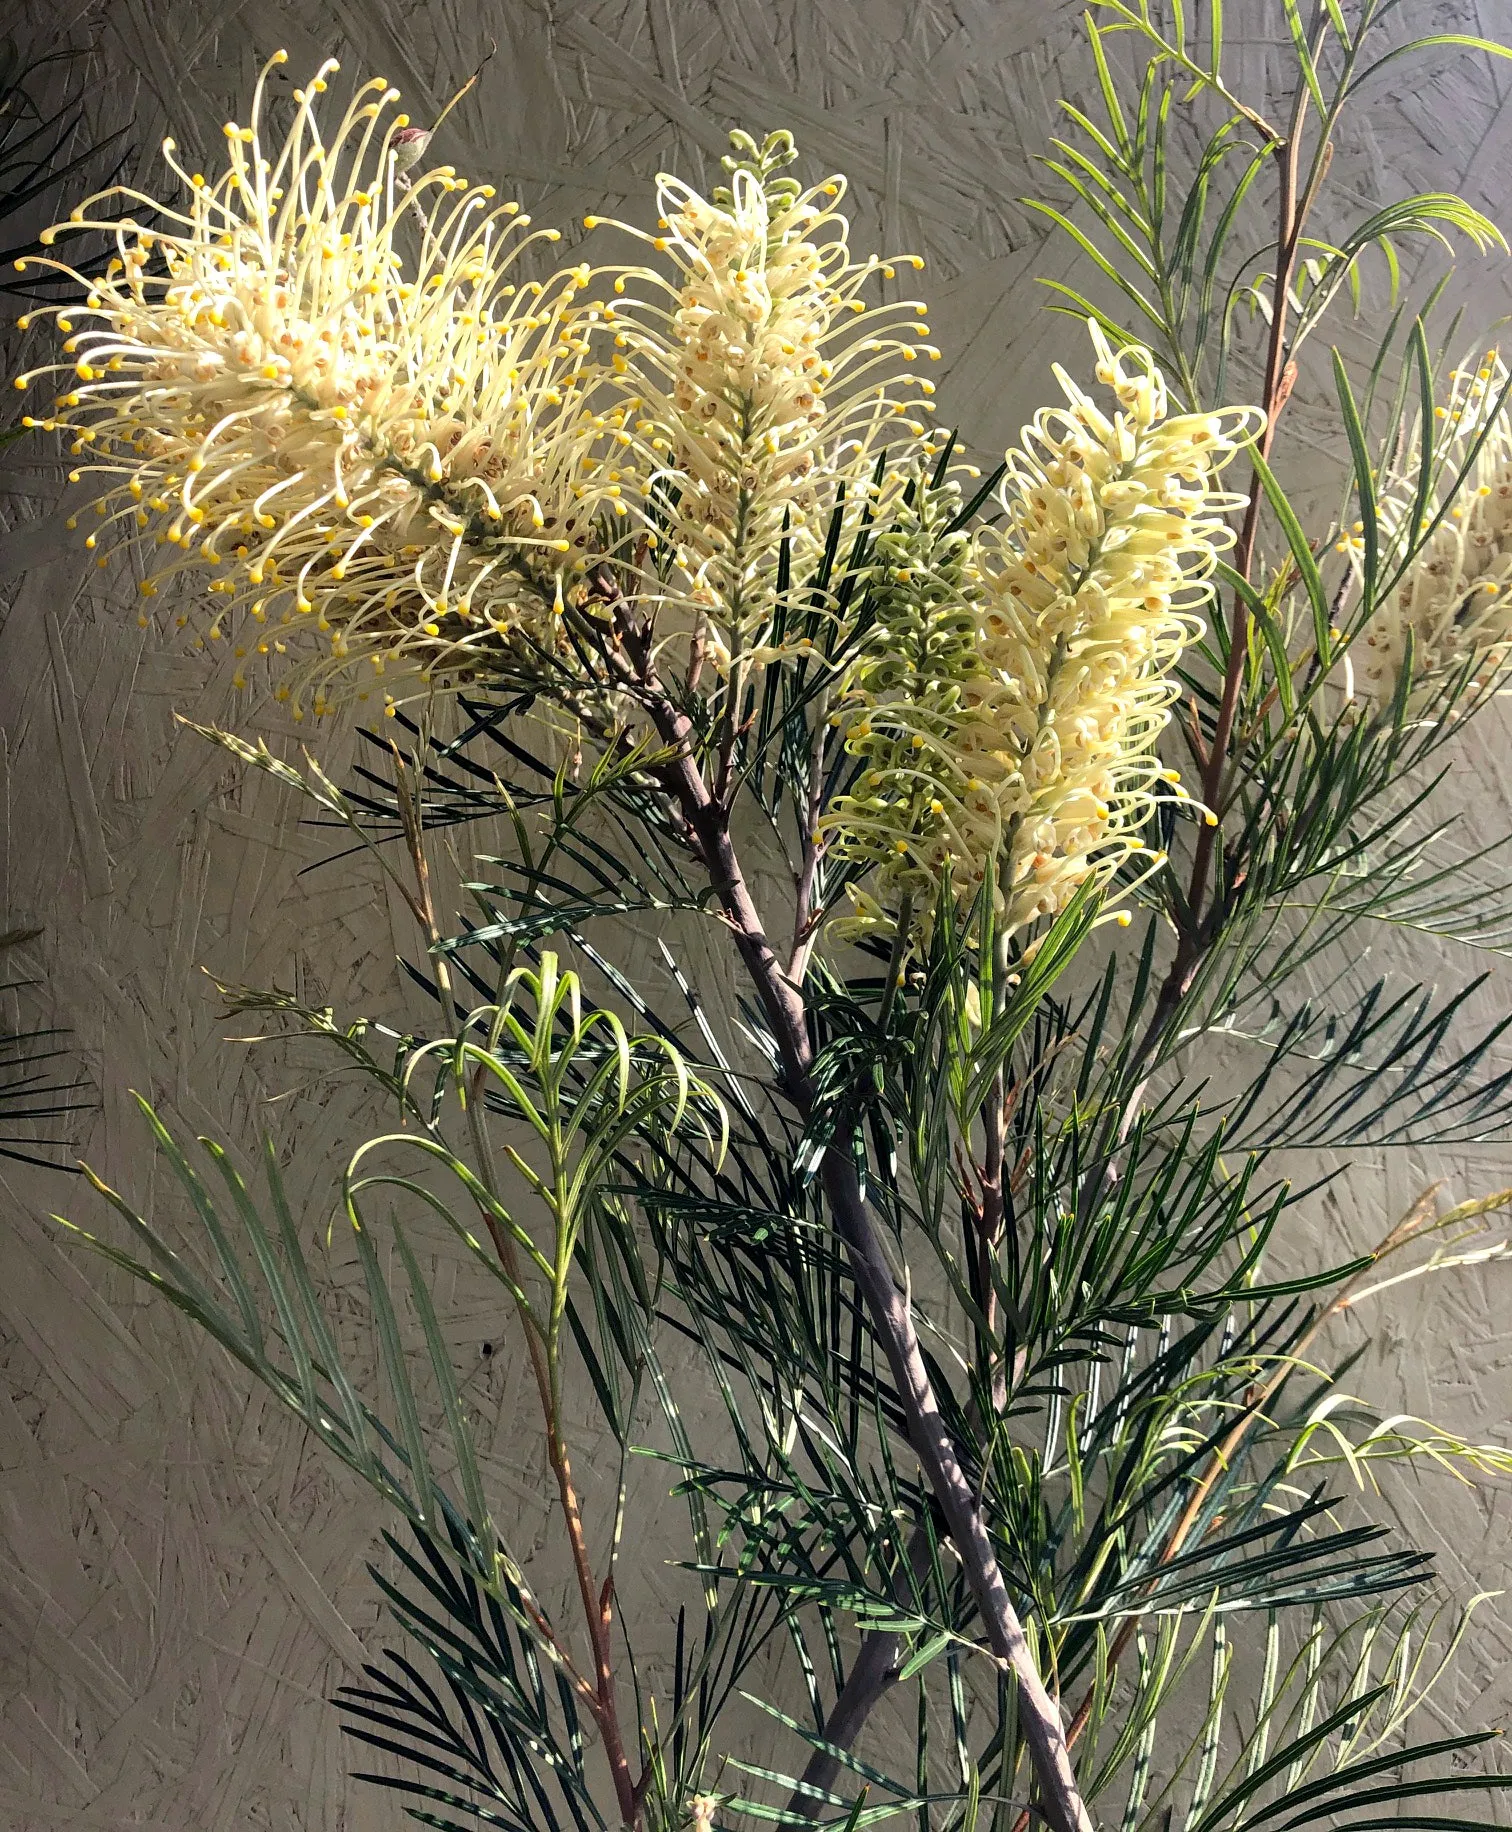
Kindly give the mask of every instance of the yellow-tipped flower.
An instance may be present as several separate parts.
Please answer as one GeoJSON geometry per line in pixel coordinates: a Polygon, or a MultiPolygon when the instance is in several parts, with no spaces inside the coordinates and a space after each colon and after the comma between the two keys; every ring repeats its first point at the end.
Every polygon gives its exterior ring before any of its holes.
{"type": "Polygon", "coordinates": [[[914,372],[939,352],[917,340],[928,335],[917,301],[873,307],[859,296],[884,264],[851,258],[838,178],[805,189],[779,172],[794,158],[791,137],[779,132],[762,144],[736,133],[729,185],[706,198],[674,176],[659,178],[660,234],[644,237],[670,263],[672,275],[639,266],[623,271],[663,296],[627,304],[623,331],[625,388],[634,395],[634,446],[641,471],[669,507],[673,573],[662,589],[699,608],[715,663],[769,661],[779,652],[766,645],[776,603],[779,555],[786,535],[795,577],[822,539],[840,486],[849,486],[854,517],[860,517],[880,450],[886,446],[893,464],[871,499],[873,515],[895,499],[923,431],[930,384],[914,372]]]}
{"type": "MultiPolygon", "coordinates": [[[[279,145],[264,146],[264,70],[247,127],[227,124],[228,168],[212,183],[168,160],[190,193],[183,209],[152,202],[163,228],[112,227],[120,251],[105,277],[79,283],[90,304],[66,309],[83,323],[64,346],[69,377],[46,424],[72,433],[84,475],[105,479],[105,529],[155,532],[163,561],[143,590],[191,569],[217,568],[215,630],[245,614],[257,625],[301,624],[326,640],[297,645],[316,684],[367,656],[377,666],[466,671],[473,655],[524,628],[536,642],[557,640],[550,607],[590,552],[592,520],[603,507],[604,421],[592,412],[604,311],[584,297],[587,273],[574,267],[541,285],[508,278],[530,219],[443,168],[400,179],[415,137],[382,81],[364,84],[328,134],[317,115],[329,63],[296,98],[294,120],[279,145]]],[[[99,230],[84,207],[70,222],[99,230]]]]}
{"type": "Polygon", "coordinates": [[[852,793],[835,803],[825,823],[845,852],[876,867],[860,909],[861,926],[883,925],[905,900],[926,920],[942,879],[965,905],[992,874],[1000,919],[1013,929],[1060,910],[1090,874],[1106,875],[1136,852],[1161,779],[1166,793],[1183,794],[1154,752],[1177,689],[1170,670],[1199,633],[1213,559],[1233,538],[1222,516],[1244,500],[1216,487],[1217,474],[1256,428],[1252,409],[1169,417],[1164,383],[1147,349],[1112,350],[1094,323],[1099,378],[1118,403],[1110,414],[1057,366],[1067,405],[1039,412],[1008,459],[1000,496],[1004,525],[982,535],[969,558],[920,524],[910,567],[944,584],[932,602],[911,590],[879,614],[880,630],[853,671],[842,711],[848,749],[868,762],[852,793]],[[959,569],[969,588],[956,588],[949,569],[959,569]]]}
{"type": "MultiPolygon", "coordinates": [[[[1435,413],[1438,486],[1426,514],[1443,517],[1412,560],[1403,578],[1384,598],[1365,627],[1362,646],[1350,652],[1354,675],[1372,701],[1387,705],[1395,696],[1411,639],[1413,681],[1419,700],[1440,679],[1478,658],[1483,664],[1474,685],[1487,686],[1512,649],[1512,420],[1502,402],[1509,374],[1496,349],[1468,357],[1451,375],[1452,391],[1435,413]],[[1470,447],[1485,435],[1452,504],[1446,499],[1465,468],[1470,447]]],[[[1383,492],[1381,528],[1383,550],[1389,551],[1415,514],[1416,473],[1383,492]]],[[[1359,565],[1362,544],[1347,532],[1338,545],[1359,565]]]]}

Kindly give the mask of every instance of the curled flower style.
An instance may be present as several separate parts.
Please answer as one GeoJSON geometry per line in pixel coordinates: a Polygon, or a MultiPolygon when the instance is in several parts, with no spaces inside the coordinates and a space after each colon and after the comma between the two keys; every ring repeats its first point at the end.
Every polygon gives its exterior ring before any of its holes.
{"type": "MultiPolygon", "coordinates": [[[[1445,436],[1435,442],[1438,489],[1426,512],[1433,528],[1366,622],[1361,645],[1350,653],[1351,672],[1369,700],[1382,705],[1392,702],[1410,657],[1412,681],[1409,706],[1433,694],[1435,684],[1471,665],[1471,691],[1486,688],[1512,652],[1512,422],[1506,405],[1509,372],[1493,348],[1452,370],[1450,395],[1434,412],[1445,436]]],[[[1415,475],[1396,479],[1382,494],[1380,521],[1383,550],[1403,543],[1418,514],[1415,475]]],[[[1339,545],[1359,567],[1363,548],[1358,529],[1341,537],[1339,545]]]]}
{"type": "Polygon", "coordinates": [[[1256,428],[1253,410],[1169,416],[1165,385],[1147,349],[1113,350],[1093,324],[1098,376],[1118,403],[1110,414],[1057,366],[1067,406],[1040,411],[1011,452],[999,493],[1004,525],[980,534],[967,556],[920,515],[889,559],[875,630],[849,676],[840,712],[848,749],[866,763],[850,792],[835,802],[824,823],[842,852],[875,868],[858,899],[860,926],[883,926],[904,906],[926,920],[942,880],[964,906],[990,881],[999,918],[1011,931],[1059,910],[1092,873],[1104,877],[1145,848],[1139,838],[1159,793],[1185,798],[1178,780],[1154,752],[1176,690],[1171,671],[1184,648],[1198,635],[1213,559],[1233,538],[1223,516],[1245,500],[1217,487],[1217,475],[1256,428]]]}
{"type": "Polygon", "coordinates": [[[227,124],[228,169],[213,183],[166,157],[190,194],[183,210],[126,191],[155,211],[155,227],[92,223],[84,206],[70,223],[113,232],[119,250],[104,278],[76,279],[87,303],[62,309],[66,361],[18,380],[19,387],[61,370],[69,376],[42,426],[67,432],[82,463],[72,476],[108,480],[89,547],[140,530],[169,551],[140,589],[149,600],[174,576],[209,567],[218,608],[207,635],[229,634],[239,654],[303,656],[292,693],[323,709],[328,682],[365,658],[374,670],[465,673],[506,641],[555,645],[562,594],[602,547],[593,523],[623,510],[607,455],[625,412],[602,388],[593,342],[616,318],[613,303],[587,300],[590,270],[572,266],[543,283],[510,280],[530,218],[444,167],[404,177],[416,131],[388,108],[398,97],[381,79],[362,85],[327,138],[315,107],[334,61],[294,95],[297,111],[281,144],[264,151],[264,69],[247,126],[227,124]]]}
{"type": "Polygon", "coordinates": [[[795,156],[790,136],[779,132],[760,145],[736,133],[729,184],[706,198],[673,176],[659,178],[660,234],[643,237],[671,261],[673,278],[641,266],[623,269],[616,288],[633,278],[652,287],[654,297],[629,304],[618,341],[635,423],[633,441],[653,509],[672,549],[663,557],[662,590],[699,609],[701,637],[717,664],[768,660],[784,543],[794,573],[824,539],[832,506],[849,492],[853,513],[886,513],[918,451],[933,385],[911,366],[937,357],[918,300],[870,307],[860,295],[868,282],[895,269],[877,258],[851,258],[840,177],[805,189],[780,172],[795,156]]]}

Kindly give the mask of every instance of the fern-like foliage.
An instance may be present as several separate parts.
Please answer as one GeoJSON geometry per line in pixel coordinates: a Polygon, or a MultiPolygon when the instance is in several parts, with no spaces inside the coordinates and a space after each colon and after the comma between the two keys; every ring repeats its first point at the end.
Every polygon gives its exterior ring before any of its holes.
{"type": "MultiPolygon", "coordinates": [[[[208,1332],[403,1523],[374,1577],[405,1636],[338,1696],[351,1735],[402,1766],[377,1777],[421,1824],[531,1832],[903,1823],[938,1832],[1080,1831],[1291,1832],[1308,1825],[1478,1827],[1457,1808],[1508,1783],[1480,1769],[1483,1730],[1421,1728],[1466,1622],[1375,1499],[1395,1479],[1504,1475],[1512,1452],[1373,1405],[1336,1329],[1395,1285],[1500,1261],[1508,1190],[1370,1219],[1334,1265],[1304,1259],[1291,1243],[1322,1195],[1350,1190],[1338,1158],[1508,1137],[1512,1084],[1484,960],[1506,950],[1500,841],[1440,812],[1452,744],[1487,717],[1510,647],[1468,617],[1402,646],[1385,692],[1357,664],[1443,549],[1512,393],[1498,381],[1474,433],[1440,423],[1447,365],[1436,300],[1402,296],[1401,240],[1502,249],[1497,228],[1457,197],[1423,193],[1368,211],[1320,203],[1348,104],[1409,53],[1507,54],[1464,34],[1397,39],[1395,5],[1282,7],[1297,79],[1287,113],[1231,88],[1221,11],[1102,0],[1091,28],[1088,90],[1047,162],[1064,195],[1036,205],[1097,276],[1054,283],[1058,304],[1152,350],[1193,415],[1221,409],[1241,382],[1266,409],[1228,532],[1163,580],[1204,598],[1205,635],[1170,641],[1161,759],[1134,758],[1149,833],[1121,844],[1112,776],[1082,808],[1050,752],[1100,744],[1083,691],[1101,640],[1058,634],[1005,686],[960,639],[1002,637],[983,604],[1041,577],[1012,543],[1044,535],[1023,452],[963,482],[959,441],[910,432],[905,460],[859,436],[801,492],[782,421],[735,479],[731,528],[697,482],[734,398],[700,381],[718,340],[696,277],[672,323],[704,327],[683,359],[631,313],[605,322],[648,367],[614,434],[651,439],[634,414],[708,409],[662,443],[625,537],[617,468],[585,562],[539,571],[570,540],[491,530],[432,472],[383,460],[484,582],[498,570],[530,617],[462,631],[466,676],[444,705],[387,706],[349,781],[226,731],[202,735],[304,799],[338,857],[361,851],[416,921],[407,974],[431,999],[428,1033],[409,1036],[276,990],[227,989],[231,1003],[363,1077],[394,1121],[354,1145],[312,1213],[294,1211],[274,1140],[256,1170],[145,1109],[179,1212],[97,1185],[131,1240],[90,1242],[208,1332]],[[534,1446],[571,1576],[548,1600],[458,1370],[433,1254],[517,1337],[534,1446]],[[1384,275],[1388,321],[1367,360],[1325,366],[1343,478],[1334,521],[1309,528],[1287,488],[1286,408],[1306,340],[1384,275]],[[1009,817],[968,876],[977,827],[927,882],[828,836],[869,811],[910,861],[947,828],[960,758],[998,769],[1025,706],[1032,738],[1015,767],[1062,787],[1009,817]],[[334,1209],[362,1279],[338,1313],[322,1249],[334,1209]],[[1375,964],[1375,937],[1422,938],[1437,958],[1421,982],[1375,964]],[[639,1515],[649,1468],[679,1506],[677,1535],[639,1515]],[[436,906],[442,849],[464,859],[457,913],[436,906]],[[713,586],[758,521],[768,546],[713,586]],[[663,1567],[654,1589],[630,1577],[629,1547],[663,1567]],[[996,749],[968,745],[990,698],[996,749]],[[906,650],[919,692],[886,672],[906,650]],[[595,1445],[591,1496],[573,1455],[595,1445]]],[[[727,190],[678,206],[678,246],[760,204],[764,260],[806,193],[784,175],[791,143],[738,140],[727,190]]],[[[1151,358],[1104,351],[1127,428],[1154,422],[1151,358]]],[[[818,386],[791,338],[767,355],[816,413],[818,386]]],[[[1105,538],[1125,499],[1060,479],[1105,538]]],[[[767,372],[738,397],[747,437],[767,372]]]]}

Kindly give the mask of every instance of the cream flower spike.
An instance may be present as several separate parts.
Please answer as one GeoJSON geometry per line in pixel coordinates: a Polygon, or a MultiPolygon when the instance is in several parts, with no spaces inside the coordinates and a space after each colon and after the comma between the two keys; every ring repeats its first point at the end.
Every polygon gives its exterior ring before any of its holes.
{"type": "Polygon", "coordinates": [[[286,654],[299,665],[292,693],[323,710],[332,684],[366,657],[365,681],[397,665],[399,674],[466,673],[476,657],[524,633],[536,647],[561,641],[553,611],[586,558],[594,516],[615,506],[601,480],[608,430],[593,408],[604,375],[596,351],[606,312],[584,296],[592,275],[580,266],[525,285],[509,278],[521,248],[556,231],[527,234],[529,217],[443,166],[405,177],[408,117],[390,112],[398,94],[380,79],[362,85],[328,133],[317,107],[334,61],[294,94],[295,115],[281,141],[267,139],[266,79],[282,52],[260,74],[248,125],[226,124],[227,168],[212,182],[164,154],[189,194],[183,209],[125,192],[151,208],[161,228],[91,222],[86,205],[64,225],[111,232],[119,250],[104,277],[87,281],[57,260],[43,263],[75,277],[88,304],[61,309],[67,361],[19,379],[18,386],[66,371],[56,405],[37,424],[71,434],[78,479],[104,480],[91,548],[142,533],[165,551],[140,589],[149,600],[178,575],[217,568],[209,638],[228,637],[245,656],[286,654]]]}
{"type": "Polygon", "coordinates": [[[892,613],[884,592],[870,655],[854,670],[840,711],[848,749],[867,764],[851,792],[832,807],[824,824],[844,853],[875,867],[850,928],[886,928],[906,901],[916,921],[927,921],[943,879],[964,908],[991,874],[999,917],[1012,931],[1059,911],[1090,875],[1103,878],[1140,853],[1153,871],[1164,861],[1139,839],[1160,795],[1187,798],[1154,750],[1177,690],[1173,667],[1199,633],[1213,560],[1234,538],[1223,517],[1245,500],[1218,487],[1218,474],[1259,427],[1255,409],[1170,416],[1164,383],[1149,352],[1138,345],[1114,351],[1093,322],[1098,377],[1117,403],[1109,412],[1057,366],[1067,406],[1040,411],[1011,452],[999,494],[1004,526],[984,533],[969,561],[948,534],[949,513],[928,508],[917,520],[911,552],[894,551],[891,578],[910,581],[892,613]],[[946,588],[920,598],[916,577],[946,588]],[[899,668],[911,645],[926,665],[899,668]]]}
{"type": "MultiPolygon", "coordinates": [[[[1469,462],[1469,469],[1458,496],[1414,558],[1404,577],[1377,607],[1350,659],[1355,680],[1368,699],[1383,707],[1394,699],[1411,642],[1413,684],[1408,708],[1432,696],[1435,683],[1478,659],[1471,691],[1488,688],[1512,650],[1512,418],[1505,399],[1510,373],[1495,348],[1468,356],[1451,374],[1452,390],[1434,412],[1440,428],[1438,492],[1427,508],[1430,518],[1443,512],[1446,494],[1469,462]],[[1470,448],[1484,434],[1473,460],[1470,448]]],[[[1383,494],[1380,522],[1383,549],[1402,536],[1415,512],[1416,476],[1393,479],[1383,494]]],[[[1361,556],[1358,538],[1346,533],[1338,544],[1358,566],[1361,556]]]]}
{"type": "Polygon", "coordinates": [[[858,520],[869,497],[874,516],[897,500],[924,440],[932,385],[919,371],[936,357],[918,300],[871,306],[861,296],[867,284],[896,271],[887,262],[851,258],[839,177],[805,189],[780,172],[795,156],[790,136],[779,132],[761,144],[736,133],[729,184],[707,198],[671,175],[658,179],[659,233],[622,228],[650,244],[672,270],[633,265],[620,270],[617,291],[632,279],[650,288],[651,299],[628,302],[618,342],[635,421],[633,448],[649,495],[666,505],[672,569],[662,589],[695,608],[708,626],[709,652],[723,667],[777,657],[766,645],[775,610],[779,554],[785,537],[794,545],[793,572],[822,543],[831,509],[843,487],[858,520]],[[889,464],[875,488],[872,476],[885,449],[889,464]]]}

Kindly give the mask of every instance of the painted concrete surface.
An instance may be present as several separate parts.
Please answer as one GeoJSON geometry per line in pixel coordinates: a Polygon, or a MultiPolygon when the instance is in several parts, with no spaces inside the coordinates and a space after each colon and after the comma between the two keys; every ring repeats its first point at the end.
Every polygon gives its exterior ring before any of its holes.
{"type": "MultiPolygon", "coordinates": [[[[328,1696],[378,1640],[372,1508],[165,1307],[58,1242],[49,1211],[102,1221],[78,1184],[0,1164],[0,1824],[20,1832],[108,1832],[140,1824],[170,1832],[377,1832],[400,1823],[390,1801],[350,1781],[328,1696]]],[[[334,49],[349,73],[388,75],[418,121],[430,118],[496,40],[498,53],[446,129],[443,156],[502,185],[572,236],[585,209],[644,214],[658,168],[707,178],[732,126],[793,128],[811,169],[845,169],[855,185],[858,244],[922,250],[944,364],[941,399],[983,450],[1000,445],[1048,393],[1051,358],[1080,359],[1079,331],[1044,312],[1035,275],[1070,273],[1068,252],[1024,206],[1062,94],[1085,95],[1091,73],[1076,6],[1059,0],[493,0],[326,0],[316,7],[285,0],[35,0],[15,22],[34,42],[93,46],[97,112],[148,148],[166,131],[213,159],[265,53],[285,45],[295,73],[334,49]]],[[[405,1017],[392,959],[416,946],[405,915],[361,861],[321,864],[332,848],[287,795],[208,749],[174,718],[249,720],[272,739],[294,734],[277,707],[233,710],[232,662],[139,630],[125,574],[95,571],[61,533],[53,468],[13,449],[0,496],[0,834],[6,922],[45,925],[21,950],[20,1010],[67,1028],[98,1105],[76,1125],[78,1148],[116,1185],[147,1202],[163,1188],[127,1090],[147,1092],[184,1126],[249,1144],[271,1124],[283,1144],[295,1198],[315,1211],[329,1198],[320,1171],[361,1135],[363,1096],[306,1050],[258,1054],[232,1042],[208,978],[294,987],[308,1002],[405,1017]]],[[[1387,82],[1339,153],[1342,194],[1355,205],[1406,190],[1454,189],[1504,215],[1512,172],[1508,69],[1445,55],[1387,82]]],[[[1502,1436],[1512,1395],[1508,1270],[1495,1267],[1381,1304],[1368,1369],[1378,1392],[1479,1438],[1502,1436]]],[[[488,1296],[447,1273],[438,1297],[491,1438],[490,1471],[549,1598],[567,1582],[548,1540],[537,1450],[519,1441],[523,1372],[488,1296]]],[[[1512,1152],[1478,1147],[1359,1157],[1345,1196],[1320,1206],[1308,1252],[1375,1235],[1436,1175],[1463,1196],[1512,1181],[1512,1152]]],[[[1506,1494],[1436,1485],[1392,1489],[1409,1531],[1439,1548],[1446,1577],[1466,1590],[1512,1579],[1506,1494]]],[[[1441,1697],[1446,1721],[1494,1722],[1512,1710],[1512,1615],[1499,1603],[1483,1612],[1458,1682],[1441,1697]]],[[[1486,834],[1512,820],[1507,722],[1488,719],[1457,757],[1450,793],[1486,834]]],[[[1228,9],[1234,78],[1247,93],[1281,79],[1281,6],[1240,0],[1228,9]]],[[[1290,411],[1290,451],[1321,480],[1335,454],[1306,376],[1290,411]]],[[[1417,28],[1512,34],[1509,0],[1419,6],[1417,28]]],[[[1507,265],[1468,259],[1455,286],[1479,326],[1509,309],[1507,265]]],[[[1457,984],[1476,963],[1416,951],[1417,973],[1457,984]]],[[[356,742],[337,729],[319,740],[326,767],[340,777],[356,742]]],[[[637,1569],[651,1596],[668,1582],[652,1538],[637,1569]]],[[[1477,1021],[1508,1009],[1500,975],[1477,997],[1477,1021]]],[[[336,1249],[334,1282],[357,1277],[336,1249]]]]}

